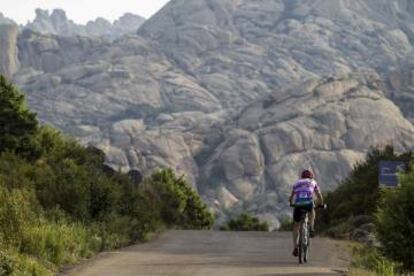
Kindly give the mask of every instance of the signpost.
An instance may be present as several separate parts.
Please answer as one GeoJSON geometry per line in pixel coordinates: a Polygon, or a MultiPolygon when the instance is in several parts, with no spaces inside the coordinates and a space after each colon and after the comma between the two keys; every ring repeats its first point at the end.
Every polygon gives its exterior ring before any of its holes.
{"type": "Polygon", "coordinates": [[[143,179],[143,176],[141,172],[137,169],[133,169],[129,171],[128,174],[130,181],[132,181],[133,184],[137,185],[141,183],[143,179]]]}
{"type": "Polygon", "coordinates": [[[399,186],[399,183],[398,174],[404,172],[406,169],[406,165],[404,162],[396,161],[381,161],[379,164],[379,183],[380,187],[389,188],[395,188],[399,186]]]}

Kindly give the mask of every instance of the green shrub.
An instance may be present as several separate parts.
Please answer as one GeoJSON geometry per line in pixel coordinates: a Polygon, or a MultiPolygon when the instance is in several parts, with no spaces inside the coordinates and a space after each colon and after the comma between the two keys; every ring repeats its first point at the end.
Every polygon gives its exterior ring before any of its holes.
{"type": "Polygon", "coordinates": [[[281,219],[281,224],[278,230],[281,231],[292,231],[293,227],[293,219],[288,217],[281,219]]]}
{"type": "Polygon", "coordinates": [[[4,253],[5,252],[0,251],[0,275],[6,275],[4,276],[11,275],[13,271],[16,266],[16,262],[9,256],[4,253]]]}
{"type": "Polygon", "coordinates": [[[257,218],[250,215],[246,213],[244,213],[235,218],[236,219],[231,219],[227,224],[219,228],[221,229],[219,230],[226,231],[269,231],[269,226],[267,222],[262,222],[257,218]]]}
{"type": "Polygon", "coordinates": [[[347,178],[339,185],[337,189],[324,195],[324,200],[329,207],[328,212],[320,212],[317,217],[317,229],[327,230],[331,227],[335,227],[343,223],[347,223],[353,218],[364,216],[369,217],[373,217],[378,205],[380,197],[380,193],[378,175],[378,168],[380,160],[387,160],[402,161],[409,163],[413,161],[414,157],[412,153],[396,154],[392,147],[388,146],[383,149],[374,148],[368,153],[365,161],[357,164],[347,178]]]}
{"type": "Polygon", "coordinates": [[[22,243],[25,227],[35,221],[36,213],[31,209],[31,205],[34,205],[33,195],[29,192],[24,190],[12,190],[10,191],[4,187],[4,183],[0,180],[0,244],[7,246],[19,248],[22,243]]]}
{"type": "Polygon", "coordinates": [[[54,275],[60,266],[76,262],[101,250],[109,250],[141,241],[147,240],[150,233],[167,226],[189,229],[206,229],[211,227],[215,220],[196,192],[181,178],[177,178],[171,170],[159,171],[139,185],[130,182],[128,177],[113,170],[109,173],[104,164],[105,156],[103,152],[94,148],[85,148],[73,139],[64,136],[51,127],[39,127],[35,115],[29,111],[25,105],[23,95],[0,75],[0,275],[54,275]]]}
{"type": "Polygon", "coordinates": [[[403,161],[411,166],[414,157],[412,153],[396,154],[391,146],[383,149],[374,149],[369,152],[365,161],[356,165],[348,178],[335,190],[326,194],[325,198],[330,210],[317,216],[318,229],[324,229],[326,234],[336,238],[348,238],[355,229],[365,226],[372,228],[372,222],[375,222],[376,236],[383,246],[379,249],[367,248],[359,250],[357,254],[363,267],[375,272],[379,275],[392,275],[401,268],[408,270],[414,270],[414,211],[414,201],[414,173],[412,169],[401,177],[401,187],[390,190],[379,189],[378,166],[381,160],[403,161]]]}
{"type": "Polygon", "coordinates": [[[56,274],[56,271],[49,266],[32,257],[14,252],[8,251],[0,251],[0,275],[9,276],[51,276],[56,274]]]}
{"type": "Polygon", "coordinates": [[[368,246],[364,245],[359,245],[354,248],[353,252],[352,263],[351,263],[353,267],[365,269],[373,272],[377,275],[386,276],[393,276],[399,274],[398,272],[400,269],[400,265],[389,260],[383,256],[379,250],[373,247],[368,246]]]}
{"type": "Polygon", "coordinates": [[[202,201],[199,195],[187,184],[183,178],[176,178],[172,170],[168,169],[154,173],[151,179],[155,189],[159,194],[161,202],[161,217],[167,224],[181,226],[182,228],[193,229],[210,229],[214,222],[214,218],[206,205],[202,201]]]}
{"type": "Polygon", "coordinates": [[[37,146],[34,142],[34,136],[38,130],[38,123],[36,119],[36,114],[29,111],[26,105],[24,95],[11,84],[4,76],[0,75],[0,153],[7,151],[13,152],[26,157],[35,158],[39,155],[39,150],[37,146]]]}
{"type": "Polygon", "coordinates": [[[376,226],[377,236],[382,244],[385,255],[391,259],[402,263],[405,269],[414,270],[414,185],[414,172],[413,171],[401,177],[401,185],[399,188],[391,190],[384,190],[381,194],[381,199],[379,208],[376,214],[376,226]]]}
{"type": "Polygon", "coordinates": [[[78,259],[91,256],[93,252],[94,247],[89,240],[90,236],[91,236],[86,227],[80,224],[62,223],[52,223],[45,221],[41,221],[38,225],[34,225],[26,228],[24,234],[21,250],[23,252],[35,256],[39,256],[41,259],[59,266],[63,264],[70,264],[76,262],[78,259]]]}

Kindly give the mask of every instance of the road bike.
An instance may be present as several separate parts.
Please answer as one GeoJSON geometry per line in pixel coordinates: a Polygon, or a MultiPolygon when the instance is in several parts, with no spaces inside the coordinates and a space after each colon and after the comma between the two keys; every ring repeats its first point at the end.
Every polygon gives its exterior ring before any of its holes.
{"type": "MultiPolygon", "coordinates": [[[[306,263],[307,263],[309,259],[310,243],[310,227],[308,213],[309,215],[309,210],[308,210],[304,208],[300,208],[300,222],[299,233],[298,250],[298,254],[299,264],[306,263]]],[[[325,204],[323,205],[318,205],[314,208],[316,209],[326,209],[327,205],[325,204]]],[[[299,206],[291,205],[291,207],[301,207],[299,206]]]]}

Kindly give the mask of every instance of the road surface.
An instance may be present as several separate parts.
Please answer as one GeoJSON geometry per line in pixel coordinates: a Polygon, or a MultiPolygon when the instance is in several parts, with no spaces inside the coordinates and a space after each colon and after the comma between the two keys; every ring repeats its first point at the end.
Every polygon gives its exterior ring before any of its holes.
{"type": "Polygon", "coordinates": [[[153,275],[184,276],[210,276],[214,275],[239,276],[304,275],[344,275],[349,263],[350,253],[342,243],[326,239],[315,238],[312,243],[310,264],[299,265],[296,258],[291,255],[291,238],[290,233],[242,232],[188,231],[167,231],[151,242],[134,246],[117,251],[101,254],[97,257],[61,274],[61,275],[84,276],[92,275],[101,276],[149,276],[153,275]]]}

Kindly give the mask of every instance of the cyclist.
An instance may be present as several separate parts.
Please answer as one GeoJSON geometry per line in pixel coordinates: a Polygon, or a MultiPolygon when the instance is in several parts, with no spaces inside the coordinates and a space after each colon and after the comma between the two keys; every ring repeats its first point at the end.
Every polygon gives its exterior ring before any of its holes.
{"type": "Polygon", "coordinates": [[[305,209],[309,213],[310,235],[311,237],[315,237],[314,236],[315,209],[314,196],[315,194],[320,204],[323,204],[323,198],[318,184],[314,179],[314,175],[311,170],[304,170],[301,175],[301,179],[296,182],[293,187],[292,192],[289,198],[289,202],[291,206],[295,206],[293,213],[293,217],[294,221],[293,226],[293,242],[294,246],[293,255],[298,257],[298,239],[301,217],[301,209],[305,209]]]}

